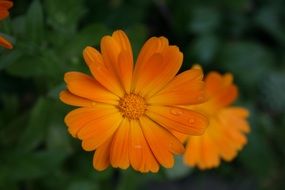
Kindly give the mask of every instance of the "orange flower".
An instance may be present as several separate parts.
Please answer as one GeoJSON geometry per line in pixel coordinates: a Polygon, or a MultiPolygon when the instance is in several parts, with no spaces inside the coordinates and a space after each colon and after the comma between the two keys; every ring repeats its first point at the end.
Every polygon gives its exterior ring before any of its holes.
{"type": "MultiPolygon", "coordinates": [[[[9,16],[9,12],[8,10],[13,6],[13,2],[6,0],[0,0],[0,20],[2,20],[9,16]]],[[[11,43],[7,40],[4,37],[0,36],[0,46],[4,47],[8,49],[12,49],[13,47],[11,43]]]]}
{"type": "Polygon", "coordinates": [[[114,167],[125,169],[130,166],[141,172],[158,172],[160,164],[168,169],[174,165],[173,154],[180,154],[184,152],[183,144],[169,131],[175,130],[188,135],[202,135],[208,123],[207,118],[200,113],[179,107],[178,105],[197,104],[205,101],[204,94],[204,83],[202,79],[202,71],[198,69],[191,69],[175,77],[182,63],[183,55],[176,46],[169,45],[167,39],[163,37],[151,37],[144,45],[134,66],[131,46],[127,36],[123,31],[116,31],[110,36],[104,36],[101,41],[101,53],[91,47],[85,47],[83,54],[84,58],[91,72],[92,77],[79,72],[67,72],[64,77],[68,90],[61,92],[60,99],[67,104],[82,107],[72,111],[65,117],[65,121],[72,136],[81,139],[83,150],[90,151],[96,150],[93,159],[93,165],[96,170],[105,170],[110,164],[114,167]]]}
{"type": "Polygon", "coordinates": [[[229,74],[222,75],[216,72],[210,72],[205,79],[206,86],[206,90],[209,100],[202,104],[194,106],[190,106],[190,109],[198,111],[206,115],[209,119],[209,126],[203,136],[187,137],[187,145],[184,157],[184,162],[190,166],[196,166],[201,169],[210,169],[219,165],[221,159],[228,161],[232,160],[247,142],[246,133],[250,132],[250,128],[247,119],[249,113],[247,109],[240,107],[229,106],[234,102],[237,97],[237,88],[233,83],[233,76],[229,74]]]}

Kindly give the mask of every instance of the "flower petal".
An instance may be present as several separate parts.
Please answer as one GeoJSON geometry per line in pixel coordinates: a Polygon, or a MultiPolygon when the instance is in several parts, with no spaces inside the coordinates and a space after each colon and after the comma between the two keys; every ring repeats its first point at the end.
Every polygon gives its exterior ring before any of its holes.
{"type": "Polygon", "coordinates": [[[238,91],[236,86],[232,83],[233,81],[233,77],[232,75],[228,73],[223,76],[220,74],[216,72],[212,72],[207,75],[207,76],[205,80],[206,89],[208,96],[212,97],[211,98],[210,101],[216,105],[217,109],[223,107],[227,106],[233,102],[237,97],[238,95],[238,91]]]}
{"type": "Polygon", "coordinates": [[[216,119],[211,119],[210,124],[210,125],[207,131],[212,138],[214,143],[215,143],[218,151],[220,155],[224,160],[229,161],[233,159],[237,154],[237,150],[236,150],[235,146],[228,136],[223,125],[215,118],[216,119]]]}
{"type": "Polygon", "coordinates": [[[78,138],[82,140],[82,145],[83,149],[87,151],[91,151],[95,149],[103,143],[111,136],[113,135],[116,130],[119,126],[123,118],[122,117],[120,113],[116,113],[96,119],[89,122],[79,130],[78,134],[78,138]]]}
{"type": "Polygon", "coordinates": [[[118,56],[118,64],[117,73],[125,90],[126,93],[130,93],[131,87],[132,78],[133,68],[133,54],[131,45],[127,36],[122,30],[118,30],[114,32],[113,31],[112,37],[118,44],[119,45],[121,50],[118,56]]]}
{"type": "Polygon", "coordinates": [[[67,90],[63,90],[65,91],[61,91],[59,97],[61,101],[69,105],[83,107],[90,107],[96,105],[96,103],[87,99],[74,95],[67,90]]]}
{"type": "Polygon", "coordinates": [[[219,156],[218,152],[216,148],[216,144],[212,141],[211,136],[208,135],[207,132],[201,138],[201,150],[200,155],[201,153],[200,161],[198,161],[198,166],[202,169],[212,168],[218,166],[219,162],[220,164],[219,156]]]}
{"type": "Polygon", "coordinates": [[[140,76],[137,76],[136,86],[135,88],[135,92],[140,94],[146,98],[151,96],[163,88],[176,74],[181,66],[183,58],[183,54],[180,52],[178,47],[174,46],[169,46],[165,48],[162,52],[153,54],[145,64],[140,67],[143,71],[140,76]]]}
{"type": "Polygon", "coordinates": [[[169,168],[173,167],[174,161],[173,154],[171,153],[180,154],[184,152],[184,148],[181,142],[173,136],[170,132],[163,128],[159,126],[155,123],[149,119],[145,117],[141,117],[143,118],[140,118],[140,123],[145,137],[151,149],[151,150],[159,163],[164,166],[164,167],[169,168]]]}
{"type": "Polygon", "coordinates": [[[129,141],[130,124],[129,120],[125,119],[124,119],[119,127],[113,137],[110,154],[110,161],[113,167],[117,168],[118,167],[124,169],[128,168],[130,164],[129,161],[129,148],[128,150],[129,145],[129,141]]]}
{"type": "Polygon", "coordinates": [[[168,106],[149,106],[147,111],[146,114],[147,115],[153,120],[163,126],[169,130],[174,130],[185,134],[194,135],[202,135],[208,125],[208,118],[203,115],[197,112],[182,108],[178,107],[168,106]]]}
{"type": "Polygon", "coordinates": [[[73,137],[77,137],[77,135],[78,131],[82,128],[88,123],[94,120],[96,120],[104,116],[112,114],[117,112],[117,111],[113,106],[103,105],[99,105],[97,104],[96,106],[92,107],[79,108],[72,111],[67,114],[64,120],[67,126],[69,131],[73,137]]]}
{"type": "Polygon", "coordinates": [[[112,104],[116,104],[119,99],[118,97],[111,93],[103,87],[95,80],[89,76],[79,72],[69,72],[65,74],[64,79],[67,84],[67,88],[71,93],[84,98],[99,102],[107,103],[112,104]]]}
{"type": "Polygon", "coordinates": [[[194,137],[189,138],[189,140],[187,142],[186,150],[183,156],[183,160],[185,164],[191,166],[195,166],[198,162],[200,158],[201,146],[201,139],[202,138],[193,136],[194,137]]]}
{"type": "Polygon", "coordinates": [[[127,51],[123,51],[119,54],[118,61],[118,71],[121,81],[122,84],[124,88],[126,93],[130,93],[131,89],[132,80],[133,68],[133,62],[127,51]]]}
{"type": "MultiPolygon", "coordinates": [[[[0,46],[1,46],[8,49],[12,49],[13,47],[13,46],[8,40],[1,36],[0,37],[0,46]]],[[[4,13],[2,12],[4,11],[0,11],[0,19],[2,17],[4,13]]]]}
{"type": "Polygon", "coordinates": [[[204,85],[204,82],[202,81],[203,75],[202,71],[199,69],[191,69],[189,70],[184,72],[175,77],[168,85],[156,94],[151,97],[148,101],[148,103],[153,104],[171,105],[175,105],[196,104],[201,103],[206,101],[204,85]]]}
{"type": "Polygon", "coordinates": [[[101,171],[105,170],[110,164],[110,160],[109,157],[110,153],[111,139],[113,138],[109,138],[109,139],[100,146],[99,146],[95,152],[93,159],[93,166],[96,170],[101,171]]]}
{"type": "Polygon", "coordinates": [[[192,167],[197,165],[200,169],[207,169],[215,167],[219,165],[220,161],[219,157],[219,153],[217,149],[217,146],[210,135],[206,131],[204,135],[195,137],[196,136],[193,136],[189,137],[188,143],[186,149],[186,151],[184,155],[184,161],[187,165],[192,166],[192,167]]]}
{"type": "Polygon", "coordinates": [[[8,10],[13,6],[13,2],[4,0],[1,0],[0,3],[0,20],[2,20],[7,17],[9,16],[9,12],[8,10]]]}
{"type": "Polygon", "coordinates": [[[130,163],[134,169],[139,171],[142,172],[149,172],[147,171],[157,172],[159,168],[158,164],[153,155],[146,141],[140,126],[137,120],[131,120],[129,141],[129,157],[130,163]]]}
{"type": "Polygon", "coordinates": [[[118,96],[123,96],[124,93],[120,85],[120,82],[114,73],[112,73],[109,69],[108,70],[104,64],[103,58],[101,54],[94,48],[88,46],[84,49],[83,54],[85,61],[87,64],[94,78],[103,86],[111,92],[117,95],[118,96]]]}
{"type": "Polygon", "coordinates": [[[117,76],[121,84],[127,93],[131,92],[130,91],[131,80],[132,76],[133,64],[133,60],[132,49],[129,41],[128,38],[124,32],[120,30],[113,32],[112,36],[106,36],[102,38],[101,43],[101,49],[104,61],[107,67],[108,68],[117,76]]]}
{"type": "Polygon", "coordinates": [[[11,8],[13,6],[13,2],[12,1],[2,0],[0,2],[0,10],[6,9],[6,10],[11,8]]]}
{"type": "Polygon", "coordinates": [[[246,120],[249,115],[249,111],[247,109],[239,107],[228,107],[230,108],[226,108],[220,111],[219,116],[219,117],[222,121],[223,119],[226,120],[226,124],[227,123],[238,130],[244,133],[248,133],[250,131],[250,127],[249,124],[246,120]]]}

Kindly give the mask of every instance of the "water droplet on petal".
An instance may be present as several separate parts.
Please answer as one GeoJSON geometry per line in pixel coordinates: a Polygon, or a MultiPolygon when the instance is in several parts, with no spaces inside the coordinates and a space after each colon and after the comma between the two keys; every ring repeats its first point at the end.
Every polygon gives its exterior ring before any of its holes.
{"type": "Polygon", "coordinates": [[[201,101],[205,98],[202,96],[200,96],[197,98],[199,102],[200,101],[201,101]]]}
{"type": "Polygon", "coordinates": [[[173,108],[175,109],[171,109],[170,112],[172,114],[177,116],[183,114],[183,111],[181,109],[173,108]]]}
{"type": "Polygon", "coordinates": [[[190,125],[194,125],[195,123],[195,119],[191,118],[188,120],[188,121],[190,125]]]}

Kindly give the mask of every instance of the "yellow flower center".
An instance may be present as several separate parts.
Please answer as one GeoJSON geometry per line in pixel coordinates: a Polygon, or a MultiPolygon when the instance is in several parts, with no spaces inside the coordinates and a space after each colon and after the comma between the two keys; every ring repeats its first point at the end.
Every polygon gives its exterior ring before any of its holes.
{"type": "Polygon", "coordinates": [[[130,93],[132,94],[125,94],[125,96],[124,97],[120,99],[118,107],[123,116],[128,118],[129,119],[137,119],[144,114],[147,107],[144,98],[136,94],[130,93]]]}

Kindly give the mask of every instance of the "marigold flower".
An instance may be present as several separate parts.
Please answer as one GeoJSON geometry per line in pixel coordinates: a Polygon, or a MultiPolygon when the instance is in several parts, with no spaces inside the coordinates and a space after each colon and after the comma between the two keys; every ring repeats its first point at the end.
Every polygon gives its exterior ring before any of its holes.
{"type": "Polygon", "coordinates": [[[236,100],[238,93],[237,88],[233,83],[233,76],[229,74],[222,75],[216,72],[210,72],[205,79],[207,95],[209,99],[207,102],[194,106],[188,106],[192,109],[200,112],[206,115],[209,119],[209,125],[203,136],[188,136],[182,135],[176,134],[179,138],[187,141],[186,150],[184,154],[184,163],[190,166],[196,166],[200,169],[208,169],[216,167],[220,164],[220,160],[231,161],[243,147],[247,142],[246,134],[251,130],[246,119],[248,118],[249,113],[247,109],[241,107],[229,106],[236,100]]]}
{"type": "Polygon", "coordinates": [[[93,159],[93,167],[98,170],[105,170],[111,163],[112,167],[125,169],[131,166],[136,170],[142,172],[157,172],[160,165],[170,169],[174,163],[173,154],[181,154],[185,151],[182,143],[169,131],[176,131],[190,135],[202,135],[208,124],[208,120],[204,115],[186,108],[179,107],[178,105],[197,104],[205,101],[203,75],[200,69],[192,69],[175,76],[182,64],[183,55],[176,46],[171,46],[165,37],[152,37],[144,44],[134,67],[132,50],[129,40],[124,31],[116,31],[110,36],[104,36],[101,41],[101,53],[91,47],[86,47],[83,52],[83,56],[91,72],[92,76],[77,72],[67,72],[64,78],[68,89],[60,93],[60,99],[67,104],[80,107],[67,114],[65,121],[72,136],[81,139],[83,150],[90,151],[96,150],[93,159]]]}
{"type": "MultiPolygon", "coordinates": [[[[13,2],[6,0],[0,0],[0,20],[2,20],[9,16],[9,12],[8,10],[13,6],[13,2]]],[[[12,49],[13,47],[11,43],[6,39],[2,36],[0,36],[0,46],[1,46],[8,49],[12,49]]]]}

